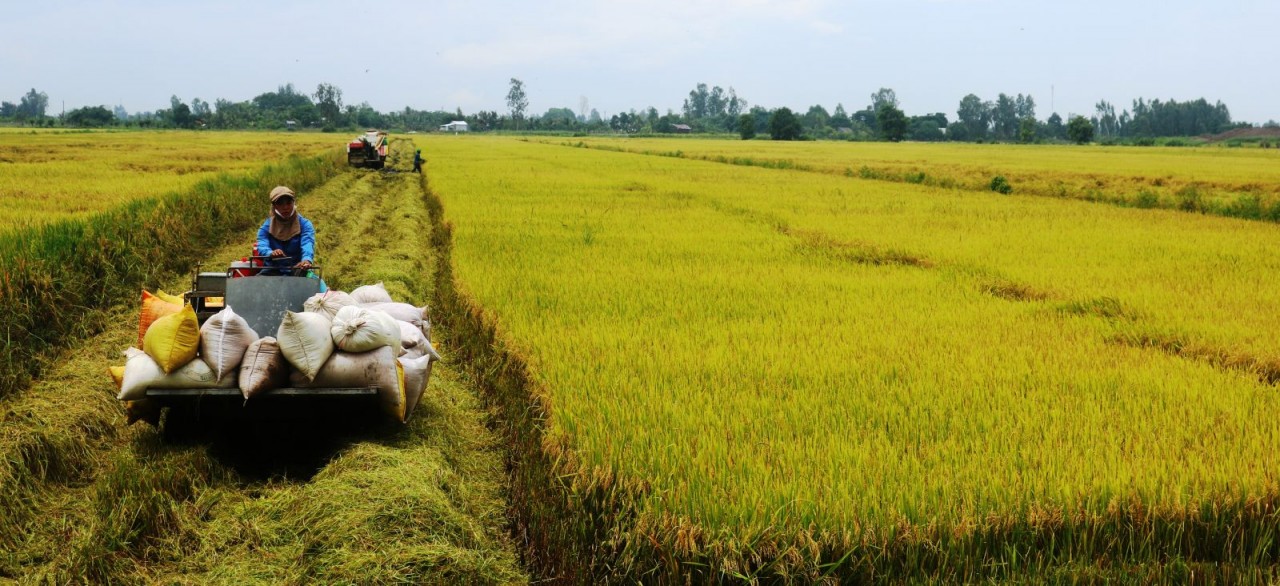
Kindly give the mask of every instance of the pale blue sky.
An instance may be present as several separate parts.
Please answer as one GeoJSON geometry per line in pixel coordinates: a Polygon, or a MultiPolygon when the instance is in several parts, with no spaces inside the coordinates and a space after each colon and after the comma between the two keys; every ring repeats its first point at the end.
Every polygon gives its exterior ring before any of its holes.
{"type": "Polygon", "coordinates": [[[1087,0],[1078,2],[1018,0],[660,0],[511,2],[495,0],[384,1],[182,2],[147,0],[18,2],[0,3],[0,99],[15,102],[31,87],[49,94],[51,112],[88,105],[124,105],[130,112],[168,107],[168,97],[245,100],[288,82],[310,94],[321,81],[341,87],[345,103],[368,102],[378,109],[506,110],[505,96],[511,76],[525,81],[532,113],[559,106],[579,111],[582,96],[604,115],[651,106],[679,111],[683,99],[698,81],[734,89],[752,105],[806,110],[812,104],[858,110],[880,86],[893,88],[908,115],[942,111],[953,121],[959,100],[969,92],[991,101],[1000,93],[1034,95],[1039,119],[1053,112],[1091,114],[1098,99],[1127,109],[1135,97],[1220,100],[1230,106],[1233,119],[1257,122],[1280,118],[1274,28],[1280,20],[1280,3],[1273,0],[1087,0]]]}

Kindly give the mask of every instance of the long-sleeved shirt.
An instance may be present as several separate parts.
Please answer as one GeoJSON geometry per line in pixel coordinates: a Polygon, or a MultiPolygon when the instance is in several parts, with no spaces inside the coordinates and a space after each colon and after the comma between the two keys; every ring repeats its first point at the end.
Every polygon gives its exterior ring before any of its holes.
{"type": "Polygon", "coordinates": [[[281,241],[270,235],[270,217],[263,223],[258,232],[256,249],[260,256],[269,256],[273,250],[281,249],[289,259],[267,259],[267,265],[282,268],[288,268],[304,260],[314,262],[315,233],[312,222],[299,215],[300,233],[286,241],[281,241]]]}

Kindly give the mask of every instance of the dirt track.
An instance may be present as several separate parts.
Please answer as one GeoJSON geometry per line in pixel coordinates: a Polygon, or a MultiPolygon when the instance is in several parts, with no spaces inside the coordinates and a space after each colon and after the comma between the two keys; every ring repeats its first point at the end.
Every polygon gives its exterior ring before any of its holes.
{"type": "MultiPolygon", "coordinates": [[[[0,514],[0,527],[15,530],[0,540],[0,582],[225,583],[507,583],[528,581],[505,529],[504,476],[498,442],[485,425],[485,414],[471,386],[449,364],[447,332],[433,332],[447,360],[438,366],[411,424],[378,429],[347,429],[339,435],[301,426],[272,430],[237,430],[191,443],[172,445],[145,422],[127,426],[105,368],[123,362],[118,352],[136,341],[136,301],[123,299],[105,332],[69,350],[58,367],[30,389],[0,402],[0,457],[12,463],[0,469],[0,495],[8,504],[0,514]]],[[[408,172],[411,147],[394,148],[391,172],[359,170],[341,174],[318,190],[299,195],[299,212],[316,223],[319,259],[330,287],[344,289],[381,280],[396,299],[421,305],[430,300],[434,262],[420,176],[408,172]]],[[[231,235],[232,241],[211,256],[205,267],[221,266],[246,252],[253,234],[231,235]]],[[[165,287],[172,292],[186,290],[186,278],[165,287]]]]}

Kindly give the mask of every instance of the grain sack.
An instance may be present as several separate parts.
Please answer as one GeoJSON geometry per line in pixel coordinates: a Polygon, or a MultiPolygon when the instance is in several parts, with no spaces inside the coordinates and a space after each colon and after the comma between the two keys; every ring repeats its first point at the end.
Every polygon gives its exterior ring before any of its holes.
{"type": "Polygon", "coordinates": [[[367,285],[356,288],[350,295],[353,300],[357,303],[367,303],[390,302],[394,301],[386,290],[382,282],[379,282],[373,285],[367,285]]]}
{"type": "Polygon", "coordinates": [[[400,332],[402,350],[398,357],[412,359],[426,354],[427,341],[425,336],[421,330],[416,326],[408,322],[397,320],[400,332]]]}
{"type": "Polygon", "coordinates": [[[209,318],[200,329],[200,355],[213,370],[220,380],[230,376],[234,377],[247,348],[260,337],[242,317],[236,314],[229,306],[209,318]]]}
{"type": "Polygon", "coordinates": [[[327,361],[335,349],[330,330],[331,324],[329,319],[320,314],[305,312],[296,313],[289,310],[283,319],[275,337],[286,360],[308,380],[313,380],[323,364],[327,361]]]}
{"type": "Polygon", "coordinates": [[[409,359],[402,357],[399,360],[404,376],[405,402],[405,422],[411,417],[425,390],[432,370],[432,364],[438,359],[430,355],[424,355],[417,358],[409,359]]]}
{"type": "Polygon", "coordinates": [[[181,311],[183,304],[180,297],[176,303],[172,301],[173,297],[166,294],[161,290],[154,294],[144,289],[141,298],[141,309],[138,330],[138,347],[143,346],[145,333],[156,319],[181,311]]]}
{"type": "Polygon", "coordinates": [[[401,381],[401,369],[390,347],[384,346],[372,351],[359,353],[334,352],[329,359],[310,382],[291,376],[292,383],[301,387],[324,388],[358,388],[373,387],[377,388],[379,402],[386,413],[400,421],[404,420],[405,397],[404,386],[401,381]]]}
{"type": "Polygon", "coordinates": [[[274,389],[282,387],[288,383],[289,366],[275,337],[264,337],[251,344],[245,353],[239,371],[238,384],[246,401],[255,396],[274,389]]]}
{"type": "Polygon", "coordinates": [[[384,302],[382,303],[363,303],[360,307],[382,311],[387,313],[397,320],[411,323],[422,330],[423,334],[429,339],[431,326],[427,313],[427,306],[417,307],[407,303],[384,302]]]}
{"type": "Polygon", "coordinates": [[[108,371],[118,392],[119,392],[122,386],[125,369],[125,366],[109,366],[108,371]]]}
{"type": "Polygon", "coordinates": [[[370,351],[382,346],[391,346],[395,351],[395,355],[399,355],[400,339],[400,330],[396,322],[384,313],[372,311],[358,306],[350,306],[340,309],[334,318],[330,332],[337,348],[343,351],[356,353],[370,351]]]}
{"type": "Polygon", "coordinates": [[[154,427],[159,427],[161,412],[161,405],[154,400],[150,399],[142,399],[131,401],[125,401],[124,406],[127,419],[127,424],[130,425],[140,420],[145,421],[154,427]]]}
{"type": "Polygon", "coordinates": [[[157,362],[165,373],[171,373],[193,360],[196,356],[200,338],[200,331],[195,311],[189,306],[184,306],[180,312],[156,319],[148,329],[144,337],[143,350],[157,362]]]}
{"type": "Polygon", "coordinates": [[[122,401],[144,399],[148,388],[190,389],[227,388],[235,387],[236,377],[229,377],[220,383],[209,366],[202,360],[197,358],[171,373],[166,374],[155,360],[145,353],[133,347],[125,351],[127,361],[120,391],[117,398],[122,401]]]}
{"type": "Polygon", "coordinates": [[[332,320],[338,311],[342,308],[347,306],[356,305],[356,301],[348,293],[340,291],[328,291],[311,296],[304,303],[304,310],[308,312],[319,313],[324,315],[332,320]]]}

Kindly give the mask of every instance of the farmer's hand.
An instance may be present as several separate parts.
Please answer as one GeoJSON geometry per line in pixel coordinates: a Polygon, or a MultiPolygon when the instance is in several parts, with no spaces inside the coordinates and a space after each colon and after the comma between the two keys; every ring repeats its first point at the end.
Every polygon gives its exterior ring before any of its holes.
{"type": "Polygon", "coordinates": [[[280,249],[272,250],[270,256],[273,258],[279,258],[285,256],[285,252],[280,249]]]}
{"type": "Polygon", "coordinates": [[[303,260],[297,264],[295,268],[302,269],[310,269],[312,266],[312,262],[309,260],[303,260]]]}

